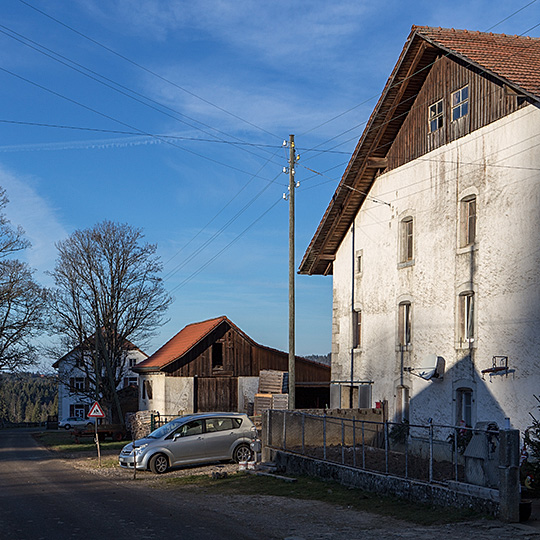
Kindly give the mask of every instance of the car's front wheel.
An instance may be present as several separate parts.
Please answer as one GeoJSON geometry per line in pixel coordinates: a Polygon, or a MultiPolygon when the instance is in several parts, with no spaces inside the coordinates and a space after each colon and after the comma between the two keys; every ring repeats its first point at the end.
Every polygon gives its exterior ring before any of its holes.
{"type": "Polygon", "coordinates": [[[69,424],[67,424],[63,427],[67,430],[69,430],[71,427],[71,425],[69,424]]]}
{"type": "Polygon", "coordinates": [[[168,459],[164,454],[157,454],[151,457],[149,464],[149,467],[152,472],[156,474],[162,474],[167,471],[169,466],[168,459]]]}
{"type": "Polygon", "coordinates": [[[251,460],[252,454],[250,447],[246,444],[240,444],[234,451],[233,455],[233,459],[236,463],[243,462],[251,460]]]}

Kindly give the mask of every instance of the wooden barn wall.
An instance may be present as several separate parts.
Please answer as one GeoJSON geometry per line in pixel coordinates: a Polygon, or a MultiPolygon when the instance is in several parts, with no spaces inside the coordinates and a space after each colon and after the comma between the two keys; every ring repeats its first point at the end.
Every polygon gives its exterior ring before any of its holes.
{"type": "Polygon", "coordinates": [[[434,63],[412,107],[388,153],[388,170],[394,169],[439,147],[493,122],[526,105],[528,101],[519,97],[490,76],[480,72],[476,68],[468,67],[462,62],[443,56],[434,63]],[[469,114],[455,121],[451,122],[451,93],[469,84],[469,114]],[[443,98],[444,116],[444,126],[433,133],[429,133],[428,122],[428,107],[443,98]]]}
{"type": "Polygon", "coordinates": [[[197,412],[221,411],[228,412],[238,410],[238,379],[235,377],[197,377],[197,401],[196,408],[197,412]]]}
{"type": "MultiPolygon", "coordinates": [[[[288,354],[286,353],[255,346],[234,328],[226,324],[222,324],[181,359],[170,366],[166,371],[169,376],[186,377],[236,377],[259,376],[260,370],[269,369],[288,371],[288,354]],[[212,369],[212,345],[216,342],[222,343],[222,356],[223,364],[221,369],[212,369]]],[[[296,380],[301,382],[330,381],[330,368],[313,363],[309,363],[297,360],[296,365],[296,380]]]]}
{"type": "MultiPolygon", "coordinates": [[[[273,370],[288,371],[288,354],[282,352],[269,350],[257,347],[254,351],[255,362],[258,367],[257,376],[260,370],[272,369],[273,370]]],[[[330,381],[330,367],[314,363],[302,361],[297,359],[295,366],[296,370],[295,377],[297,382],[311,382],[330,381]]]]}

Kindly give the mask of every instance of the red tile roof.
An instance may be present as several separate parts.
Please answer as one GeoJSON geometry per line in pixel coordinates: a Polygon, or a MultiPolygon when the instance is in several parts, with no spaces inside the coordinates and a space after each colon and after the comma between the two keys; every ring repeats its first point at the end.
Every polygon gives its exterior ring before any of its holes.
{"type": "MultiPolygon", "coordinates": [[[[233,328],[247,340],[251,344],[256,347],[284,355],[289,354],[283,351],[262,345],[256,342],[225,316],[219,317],[188,325],[152,355],[132,368],[136,372],[141,372],[158,371],[180,358],[184,355],[211,332],[224,322],[233,328]]],[[[311,365],[330,369],[329,367],[312,360],[295,355],[296,361],[311,365]]]]}
{"type": "Polygon", "coordinates": [[[186,353],[201,340],[224,321],[228,321],[227,317],[223,316],[220,317],[188,325],[178,333],[152,355],[144,361],[137,364],[136,368],[161,368],[182,356],[186,353]]]}
{"type": "Polygon", "coordinates": [[[463,58],[480,68],[519,86],[524,90],[540,97],[540,38],[459,30],[417,26],[413,26],[412,30],[429,42],[463,58]]]}

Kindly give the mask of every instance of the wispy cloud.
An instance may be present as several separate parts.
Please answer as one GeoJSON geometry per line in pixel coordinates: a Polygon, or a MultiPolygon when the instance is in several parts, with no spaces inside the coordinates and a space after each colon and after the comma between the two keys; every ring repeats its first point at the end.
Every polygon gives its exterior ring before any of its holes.
{"type": "Polygon", "coordinates": [[[21,225],[25,231],[26,238],[30,240],[32,246],[21,255],[29,264],[33,268],[39,268],[41,273],[37,277],[43,284],[47,284],[48,279],[44,272],[47,269],[52,269],[56,255],[55,242],[66,237],[68,233],[59,221],[53,208],[38,192],[33,185],[33,179],[17,176],[0,165],[0,185],[5,189],[10,202],[4,211],[14,226],[21,225]]]}

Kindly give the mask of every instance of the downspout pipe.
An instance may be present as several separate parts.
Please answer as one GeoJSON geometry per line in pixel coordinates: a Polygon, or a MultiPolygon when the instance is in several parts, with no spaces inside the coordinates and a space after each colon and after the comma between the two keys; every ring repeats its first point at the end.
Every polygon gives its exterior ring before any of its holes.
{"type": "Polygon", "coordinates": [[[352,247],[351,258],[351,330],[352,328],[351,337],[350,362],[351,366],[350,377],[349,407],[348,408],[353,409],[353,392],[354,384],[353,386],[354,376],[354,332],[357,330],[354,327],[354,320],[355,288],[355,220],[353,220],[351,231],[351,243],[352,247]]]}

